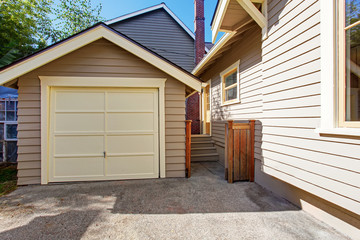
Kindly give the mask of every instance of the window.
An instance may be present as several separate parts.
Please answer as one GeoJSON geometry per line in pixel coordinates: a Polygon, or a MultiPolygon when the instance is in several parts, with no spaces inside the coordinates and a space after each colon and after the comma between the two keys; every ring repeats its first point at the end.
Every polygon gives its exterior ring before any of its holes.
{"type": "Polygon", "coordinates": [[[339,115],[338,122],[339,127],[360,127],[360,4],[359,0],[340,0],[338,8],[339,17],[338,20],[338,43],[339,49],[338,53],[339,59],[338,69],[339,77],[339,85],[338,102],[339,109],[338,113],[339,115]]]}
{"type": "Polygon", "coordinates": [[[16,162],[17,156],[17,104],[18,102],[16,98],[1,98],[0,101],[0,162],[3,161],[12,162],[16,162]]]}
{"type": "Polygon", "coordinates": [[[239,61],[236,62],[236,63],[232,65],[220,74],[222,83],[221,85],[222,91],[222,103],[223,105],[240,102],[239,101],[239,71],[238,69],[239,65],[239,61]]]}

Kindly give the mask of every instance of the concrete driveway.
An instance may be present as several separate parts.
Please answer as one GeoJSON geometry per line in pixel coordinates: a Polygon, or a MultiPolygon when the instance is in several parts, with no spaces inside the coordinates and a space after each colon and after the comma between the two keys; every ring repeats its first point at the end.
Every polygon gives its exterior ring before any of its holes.
{"type": "Polygon", "coordinates": [[[154,239],[311,239],[347,239],[345,237],[323,223],[316,220],[285,200],[277,197],[254,183],[243,182],[232,184],[227,183],[221,178],[222,169],[215,164],[193,164],[193,177],[189,179],[163,179],[84,183],[42,186],[33,186],[21,187],[9,195],[0,199],[0,239],[154,239]]]}

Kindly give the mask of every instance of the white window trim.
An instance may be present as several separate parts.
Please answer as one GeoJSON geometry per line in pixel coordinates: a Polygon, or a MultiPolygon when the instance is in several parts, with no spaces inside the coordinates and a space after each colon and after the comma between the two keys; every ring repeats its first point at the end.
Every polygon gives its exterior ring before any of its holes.
{"type": "Polygon", "coordinates": [[[337,76],[338,72],[336,67],[338,63],[337,60],[337,21],[337,0],[320,0],[321,16],[321,90],[321,120],[320,127],[315,130],[319,134],[353,136],[360,136],[360,128],[352,128],[338,127],[338,107],[337,76]]]}
{"type": "Polygon", "coordinates": [[[99,77],[80,77],[58,76],[39,76],[41,87],[41,184],[47,184],[49,180],[48,171],[48,153],[49,151],[48,147],[49,129],[49,112],[50,102],[49,102],[51,87],[132,87],[155,88],[159,88],[159,164],[160,179],[166,177],[165,146],[165,86],[166,78],[132,78],[110,77],[101,77],[101,81],[99,81],[99,77]]]}
{"type": "Polygon", "coordinates": [[[1,124],[4,124],[3,137],[4,141],[16,141],[18,140],[16,136],[16,138],[7,138],[7,130],[6,125],[12,124],[13,125],[18,125],[17,118],[16,116],[17,112],[18,100],[12,99],[6,100],[4,100],[5,104],[4,113],[4,120],[0,121],[1,124]],[[6,104],[9,101],[13,101],[15,105],[15,110],[8,110],[6,104]],[[6,120],[7,118],[7,113],[10,112],[14,112],[15,116],[15,120],[11,120],[11,121],[6,120]]]}
{"type": "Polygon", "coordinates": [[[4,140],[7,141],[16,141],[19,139],[15,138],[7,138],[7,130],[6,125],[18,125],[17,121],[9,121],[5,122],[0,122],[4,124],[4,140]]]}
{"type": "Polygon", "coordinates": [[[220,73],[220,77],[221,95],[221,106],[225,106],[233,104],[240,103],[240,73],[239,68],[240,64],[240,60],[238,60],[230,66],[220,73]],[[224,103],[223,88],[223,76],[227,74],[227,73],[236,68],[237,70],[237,97],[236,99],[225,102],[224,103]]]}

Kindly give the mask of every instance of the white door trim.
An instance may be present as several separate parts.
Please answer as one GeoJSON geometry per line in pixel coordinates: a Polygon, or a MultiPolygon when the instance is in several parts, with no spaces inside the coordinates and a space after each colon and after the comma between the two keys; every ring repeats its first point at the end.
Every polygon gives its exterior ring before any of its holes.
{"type": "Polygon", "coordinates": [[[41,184],[47,184],[49,180],[48,170],[49,152],[48,139],[49,141],[49,119],[50,95],[51,87],[129,87],[152,88],[157,88],[159,91],[159,160],[160,163],[159,170],[161,178],[165,178],[165,171],[166,173],[165,164],[165,86],[166,78],[135,78],[113,77],[80,77],[58,76],[39,76],[41,87],[41,184]]]}
{"type": "MultiPolygon", "coordinates": [[[[201,119],[203,123],[202,126],[202,133],[205,134],[206,132],[206,124],[205,120],[206,118],[206,106],[204,105],[205,101],[205,96],[204,92],[206,87],[209,86],[209,90],[210,108],[210,113],[212,112],[212,101],[211,103],[212,97],[212,93],[211,88],[212,84],[212,80],[210,79],[204,84],[203,85],[203,90],[201,99],[200,110],[202,119],[201,119]]],[[[212,118],[211,113],[210,115],[210,136],[212,136],[211,119],[212,118]]]]}

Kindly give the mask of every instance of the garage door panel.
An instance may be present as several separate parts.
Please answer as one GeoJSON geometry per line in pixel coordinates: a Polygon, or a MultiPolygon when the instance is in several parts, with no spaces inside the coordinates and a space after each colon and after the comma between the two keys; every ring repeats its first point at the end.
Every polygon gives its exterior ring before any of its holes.
{"type": "Polygon", "coordinates": [[[66,87],[64,88],[51,88],[50,118],[49,165],[49,182],[105,180],[148,178],[158,178],[159,167],[158,132],[158,89],[124,88],[76,88],[66,87]]]}
{"type": "Polygon", "coordinates": [[[104,176],[104,170],[103,157],[70,158],[58,158],[54,157],[54,177],[81,177],[88,176],[86,177],[93,176],[104,176]]]}
{"type": "Polygon", "coordinates": [[[154,113],[108,113],[107,116],[107,131],[136,131],[134,132],[143,131],[152,131],[157,130],[153,128],[155,128],[154,121],[154,113]]]}
{"type": "Polygon", "coordinates": [[[112,154],[126,154],[147,153],[153,153],[154,151],[154,136],[152,135],[122,135],[120,136],[108,136],[107,141],[107,153],[112,154]]]}
{"type": "Polygon", "coordinates": [[[128,90],[129,91],[113,92],[109,92],[107,96],[108,101],[107,102],[107,111],[128,111],[132,112],[141,111],[147,111],[154,112],[155,103],[156,99],[154,99],[154,94],[153,90],[147,90],[151,92],[144,91],[140,91],[128,90]]]}
{"type": "Polygon", "coordinates": [[[98,155],[102,155],[104,151],[104,136],[90,136],[86,135],[84,136],[55,136],[54,142],[55,148],[55,155],[80,155],[87,156],[93,154],[98,155]]]}
{"type": "Polygon", "coordinates": [[[103,111],[105,102],[104,92],[91,92],[90,90],[84,91],[78,91],[80,90],[72,91],[60,91],[62,90],[56,92],[56,102],[55,106],[57,111],[103,111]]]}
{"type": "Polygon", "coordinates": [[[153,156],[125,156],[123,157],[108,157],[107,171],[107,175],[111,176],[126,175],[152,174],[154,174],[155,173],[154,158],[153,156]]]}
{"type": "Polygon", "coordinates": [[[58,132],[104,132],[104,113],[57,113],[55,116],[55,131],[58,132]]]}

